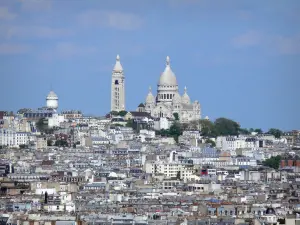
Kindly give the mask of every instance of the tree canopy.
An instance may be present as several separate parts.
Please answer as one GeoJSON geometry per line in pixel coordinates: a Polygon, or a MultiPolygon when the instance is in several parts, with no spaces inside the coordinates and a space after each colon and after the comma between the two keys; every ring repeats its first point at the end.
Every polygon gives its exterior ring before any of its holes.
{"type": "Polygon", "coordinates": [[[115,111],[111,111],[110,114],[116,116],[120,115],[119,114],[119,112],[115,111]]]}
{"type": "Polygon", "coordinates": [[[48,129],[48,127],[46,123],[45,122],[45,118],[40,118],[36,123],[36,129],[37,127],[38,131],[43,132],[48,129]]]}
{"type": "Polygon", "coordinates": [[[119,112],[118,111],[118,115],[122,117],[124,117],[127,113],[127,111],[123,110],[119,112]]]}
{"type": "Polygon", "coordinates": [[[179,115],[176,111],[174,114],[173,112],[174,119],[177,121],[179,121],[179,115]]]}
{"type": "Polygon", "coordinates": [[[214,124],[218,134],[221,135],[225,135],[223,136],[230,135],[237,135],[239,134],[240,126],[238,123],[232,120],[225,118],[219,118],[215,120],[214,124]]]}
{"type": "Polygon", "coordinates": [[[182,130],[181,125],[177,122],[176,121],[171,125],[170,129],[161,129],[161,130],[156,132],[157,135],[160,135],[164,137],[173,137],[176,142],[178,143],[178,139],[181,134],[182,134],[182,130]]]}
{"type": "Polygon", "coordinates": [[[54,145],[59,147],[64,146],[62,147],[67,147],[68,146],[68,142],[65,140],[56,140],[54,145]]]}
{"type": "Polygon", "coordinates": [[[205,142],[206,144],[210,144],[211,147],[215,147],[216,145],[216,144],[213,140],[209,139],[208,138],[205,142]]]}
{"type": "Polygon", "coordinates": [[[271,128],[267,133],[275,136],[275,138],[280,138],[282,136],[283,132],[280,130],[275,128],[271,128]]]}
{"type": "Polygon", "coordinates": [[[263,165],[266,166],[276,169],[278,169],[280,164],[281,158],[281,157],[279,154],[278,156],[272,157],[264,161],[263,160],[263,165]]]}
{"type": "Polygon", "coordinates": [[[211,137],[216,137],[217,135],[217,131],[216,131],[214,123],[208,120],[203,119],[199,121],[200,123],[200,127],[202,136],[211,137]]]}

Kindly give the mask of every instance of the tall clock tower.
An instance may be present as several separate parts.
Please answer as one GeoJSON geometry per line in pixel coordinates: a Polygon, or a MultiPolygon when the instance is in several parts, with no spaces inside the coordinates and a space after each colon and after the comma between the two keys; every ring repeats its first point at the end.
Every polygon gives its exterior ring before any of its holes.
{"type": "Polygon", "coordinates": [[[112,72],[112,76],[111,95],[111,111],[115,111],[119,112],[120,111],[125,110],[125,78],[122,66],[120,62],[120,57],[121,56],[117,55],[116,60],[116,62],[112,72]]]}

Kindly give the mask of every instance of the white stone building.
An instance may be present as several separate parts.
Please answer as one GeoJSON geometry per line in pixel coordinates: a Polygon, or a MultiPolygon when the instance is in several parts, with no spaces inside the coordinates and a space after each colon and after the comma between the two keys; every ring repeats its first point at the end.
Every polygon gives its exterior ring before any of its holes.
{"type": "Polygon", "coordinates": [[[2,128],[4,129],[0,129],[0,146],[6,146],[13,147],[15,144],[15,139],[14,141],[15,135],[16,132],[12,129],[6,129],[2,128]]]}
{"type": "Polygon", "coordinates": [[[16,147],[20,146],[21,145],[27,145],[29,144],[30,138],[31,137],[30,133],[24,132],[16,132],[15,135],[14,142],[16,147]]]}
{"type": "Polygon", "coordinates": [[[56,114],[58,113],[53,113],[52,117],[50,118],[48,118],[48,127],[50,128],[54,127],[58,127],[61,125],[59,124],[65,121],[65,117],[62,115],[56,114]]]}
{"type": "Polygon", "coordinates": [[[55,111],[58,107],[58,97],[55,93],[54,91],[50,91],[50,92],[47,97],[46,100],[46,104],[47,108],[55,109],[55,111]]]}
{"type": "Polygon", "coordinates": [[[120,58],[119,55],[117,55],[116,60],[115,66],[114,66],[112,74],[111,94],[111,111],[115,111],[119,112],[120,111],[125,110],[125,77],[123,72],[123,68],[120,62],[120,58]]]}
{"type": "Polygon", "coordinates": [[[150,87],[149,92],[146,98],[145,111],[151,114],[151,116],[158,118],[161,117],[166,117],[173,118],[173,113],[178,113],[181,122],[188,122],[194,120],[201,119],[201,111],[200,102],[196,101],[192,103],[185,87],[182,97],[179,93],[179,89],[176,77],[171,68],[170,63],[170,59],[171,58],[167,57],[166,62],[166,66],[164,71],[161,75],[157,87],[157,94],[158,95],[154,96],[150,87]]]}

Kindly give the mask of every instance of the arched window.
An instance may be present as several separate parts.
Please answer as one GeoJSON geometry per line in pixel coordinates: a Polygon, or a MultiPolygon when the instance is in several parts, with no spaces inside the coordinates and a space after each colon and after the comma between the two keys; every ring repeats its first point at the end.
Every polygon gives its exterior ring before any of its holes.
{"type": "Polygon", "coordinates": [[[119,83],[119,81],[117,80],[115,80],[115,85],[118,85],[119,83]]]}

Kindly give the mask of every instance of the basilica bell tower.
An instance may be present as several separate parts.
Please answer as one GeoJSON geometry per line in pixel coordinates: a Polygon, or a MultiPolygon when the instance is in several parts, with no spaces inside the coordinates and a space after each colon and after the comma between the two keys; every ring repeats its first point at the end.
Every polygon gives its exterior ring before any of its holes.
{"type": "Polygon", "coordinates": [[[120,62],[120,57],[121,56],[117,55],[116,60],[116,62],[112,72],[112,76],[111,95],[111,111],[115,111],[119,112],[120,111],[125,110],[125,78],[122,66],[120,62]]]}

